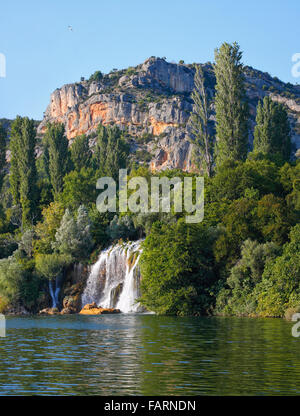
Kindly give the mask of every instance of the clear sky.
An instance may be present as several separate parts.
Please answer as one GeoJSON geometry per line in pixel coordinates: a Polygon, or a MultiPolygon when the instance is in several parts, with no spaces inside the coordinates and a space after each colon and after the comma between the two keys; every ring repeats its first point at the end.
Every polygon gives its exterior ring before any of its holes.
{"type": "Polygon", "coordinates": [[[88,77],[97,69],[107,73],[113,68],[121,69],[139,64],[150,56],[166,57],[168,61],[178,61],[182,58],[186,63],[214,61],[214,48],[220,46],[223,41],[231,42],[237,41],[244,52],[243,59],[244,63],[277,76],[285,82],[300,83],[300,78],[293,78],[291,74],[291,55],[300,52],[300,0],[116,0],[2,0],[0,12],[0,52],[6,55],[6,78],[0,78],[0,117],[14,118],[17,114],[37,119],[41,119],[48,103],[51,92],[64,84],[79,81],[81,76],[88,77]],[[74,30],[67,29],[70,24],[74,30]]]}

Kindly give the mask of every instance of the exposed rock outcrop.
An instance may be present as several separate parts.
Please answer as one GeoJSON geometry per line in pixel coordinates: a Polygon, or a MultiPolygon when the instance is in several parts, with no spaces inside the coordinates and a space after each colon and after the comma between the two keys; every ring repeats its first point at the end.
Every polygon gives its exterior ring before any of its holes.
{"type": "Polygon", "coordinates": [[[110,308],[106,308],[98,307],[95,302],[90,304],[85,305],[81,311],[80,310],[80,314],[87,315],[94,315],[109,314],[113,314],[120,313],[120,310],[118,309],[110,308]]]}
{"type": "MultiPolygon", "coordinates": [[[[131,149],[134,153],[142,149],[147,151],[151,156],[150,165],[152,169],[180,168],[186,170],[193,170],[192,146],[189,141],[189,119],[192,108],[192,101],[190,95],[194,85],[194,65],[188,65],[169,63],[163,59],[151,57],[142,64],[134,68],[113,72],[104,76],[100,81],[83,81],[79,83],[65,85],[52,93],[49,105],[45,113],[44,119],[39,126],[38,131],[41,135],[45,130],[47,122],[59,121],[64,123],[68,140],[82,133],[92,135],[100,122],[105,125],[116,124],[127,131],[136,139],[131,149]]],[[[293,142],[300,148],[300,86],[288,84],[250,67],[246,67],[246,84],[253,129],[257,102],[266,95],[270,95],[274,100],[282,102],[288,107],[293,127],[293,142]]],[[[208,87],[213,91],[215,83],[212,64],[204,64],[203,68],[208,87]]],[[[252,136],[250,131],[250,142],[252,136]]]]}
{"type": "Polygon", "coordinates": [[[40,315],[57,315],[61,313],[59,312],[58,308],[46,308],[40,311],[39,312],[40,315]]]}

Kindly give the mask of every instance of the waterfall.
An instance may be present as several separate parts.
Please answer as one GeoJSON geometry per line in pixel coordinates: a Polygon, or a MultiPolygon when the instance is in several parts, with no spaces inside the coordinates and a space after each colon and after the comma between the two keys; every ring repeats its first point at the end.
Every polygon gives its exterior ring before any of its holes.
{"type": "Polygon", "coordinates": [[[141,252],[141,241],[137,241],[114,245],[101,252],[97,262],[92,266],[90,274],[87,280],[86,286],[82,295],[82,306],[88,303],[94,302],[99,306],[106,308],[116,308],[126,313],[143,311],[143,308],[135,301],[140,295],[140,274],[138,262],[141,252]]]}
{"type": "Polygon", "coordinates": [[[52,308],[58,308],[59,306],[59,295],[60,293],[63,276],[62,275],[58,275],[55,280],[49,280],[49,290],[52,301],[52,308]]]}

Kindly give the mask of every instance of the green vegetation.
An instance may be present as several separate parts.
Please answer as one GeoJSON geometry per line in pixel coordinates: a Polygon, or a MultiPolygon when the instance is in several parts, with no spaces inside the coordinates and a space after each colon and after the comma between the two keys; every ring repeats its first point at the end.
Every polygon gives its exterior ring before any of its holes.
{"type": "Polygon", "coordinates": [[[245,160],[247,154],[248,140],[248,123],[249,115],[245,92],[243,66],[241,62],[242,53],[237,42],[232,45],[225,43],[215,51],[215,56],[216,94],[215,98],[216,116],[216,135],[217,139],[216,143],[217,149],[216,162],[219,167],[223,162],[230,159],[235,160],[245,160]]]}
{"type": "Polygon", "coordinates": [[[90,75],[89,82],[94,82],[92,81],[99,82],[103,79],[103,75],[101,71],[97,70],[99,71],[95,71],[91,76],[90,75]]]}
{"type": "Polygon", "coordinates": [[[195,109],[191,116],[192,135],[191,140],[195,145],[195,155],[197,163],[197,166],[202,168],[209,178],[212,174],[213,166],[213,160],[214,138],[211,133],[210,122],[209,120],[212,114],[212,101],[207,94],[204,83],[204,76],[202,68],[198,65],[196,68],[196,72],[194,80],[195,84],[195,87],[192,93],[192,97],[195,109]]]}
{"type": "Polygon", "coordinates": [[[0,190],[1,192],[3,181],[4,175],[4,171],[6,160],[6,132],[1,123],[0,124],[0,190]]]}
{"type": "Polygon", "coordinates": [[[33,120],[26,118],[17,117],[15,121],[12,123],[11,132],[11,168],[10,183],[13,200],[15,205],[21,207],[22,216],[20,220],[22,229],[32,224],[36,215],[37,189],[37,176],[35,160],[35,154],[36,134],[33,120]]]}
{"type": "Polygon", "coordinates": [[[73,166],[76,171],[80,171],[83,168],[87,168],[89,167],[91,163],[92,153],[89,146],[89,140],[87,136],[86,135],[82,135],[80,136],[75,138],[72,144],[70,149],[71,153],[71,158],[73,165],[73,166]]]}
{"type": "Polygon", "coordinates": [[[254,131],[254,153],[261,153],[265,156],[271,154],[280,157],[284,160],[289,161],[291,154],[291,139],[290,128],[287,111],[282,104],[273,102],[270,97],[266,96],[263,101],[263,106],[260,101],[257,108],[256,123],[254,131]]]}
{"type": "Polygon", "coordinates": [[[70,155],[68,147],[68,141],[65,135],[65,127],[61,124],[55,123],[51,125],[48,123],[47,130],[45,136],[45,144],[49,157],[48,168],[50,180],[54,196],[57,196],[63,189],[63,181],[64,177],[70,170],[70,155]]]}
{"type": "Polygon", "coordinates": [[[172,226],[166,224],[154,223],[150,234],[143,245],[144,251],[141,261],[142,281],[142,296],[141,301],[148,309],[160,314],[175,314],[179,315],[200,314],[208,310],[212,303],[210,290],[215,278],[213,271],[213,253],[212,249],[213,235],[208,229],[199,225],[188,226],[183,219],[172,226]]]}
{"type": "MultiPolygon", "coordinates": [[[[291,138],[289,121],[285,107],[267,97],[258,104],[253,151],[247,154],[249,117],[245,91],[244,72],[253,70],[242,66],[239,45],[225,43],[216,52],[215,76],[217,84],[215,97],[206,82],[207,74],[200,66],[196,67],[195,86],[192,96],[194,107],[189,126],[196,153],[197,169],[205,174],[205,213],[203,223],[188,225],[185,221],[186,212],[98,213],[95,204],[98,193],[95,182],[102,176],[108,176],[118,180],[119,168],[129,169],[129,178],[142,177],[150,184],[151,176],[173,178],[195,177],[194,173],[172,170],[151,173],[147,165],[141,166],[137,162],[148,162],[151,156],[143,147],[134,154],[133,161],[129,159],[129,144],[133,141],[126,130],[121,130],[115,125],[104,126],[100,124],[93,138],[82,135],[68,142],[63,125],[59,123],[48,124],[43,138],[37,144],[35,123],[27,118],[17,117],[12,124],[8,143],[5,130],[0,124],[0,312],[27,310],[34,313],[50,305],[60,307],[59,291],[65,278],[73,263],[89,264],[95,261],[100,250],[119,240],[145,238],[140,264],[142,274],[140,302],[147,308],[159,314],[190,315],[214,314],[248,316],[284,316],[286,310],[297,310],[300,306],[300,161],[291,160],[291,138]],[[213,107],[216,111],[216,132],[211,124],[213,107]],[[10,152],[8,161],[5,155],[7,147],[10,152]]],[[[144,145],[153,137],[145,133],[139,142],[144,145]]],[[[111,73],[106,79],[118,79],[121,71],[111,73]]],[[[149,90],[142,105],[153,98],[153,93],[149,90]]],[[[89,80],[99,81],[103,75],[96,73],[89,80]]],[[[126,74],[134,73],[131,67],[126,74]]],[[[266,74],[258,75],[268,79],[266,74]]]]}
{"type": "Polygon", "coordinates": [[[117,126],[112,126],[105,127],[100,124],[98,128],[97,137],[97,141],[95,151],[93,155],[93,164],[95,168],[99,173],[99,177],[104,176],[111,176],[116,180],[118,179],[119,169],[126,167],[129,150],[124,134],[117,126]]]}

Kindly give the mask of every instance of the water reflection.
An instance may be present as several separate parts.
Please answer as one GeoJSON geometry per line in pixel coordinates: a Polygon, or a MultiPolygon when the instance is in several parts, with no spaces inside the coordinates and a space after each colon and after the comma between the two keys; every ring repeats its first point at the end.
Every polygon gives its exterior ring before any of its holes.
{"type": "Polygon", "coordinates": [[[191,318],[159,317],[152,315],[108,315],[95,317],[87,316],[71,316],[20,318],[7,318],[7,337],[0,340],[0,394],[56,394],[80,395],[84,394],[115,395],[189,395],[197,394],[214,395],[295,395],[300,393],[300,364],[298,358],[300,340],[291,336],[291,324],[279,319],[214,318],[191,318]]]}

